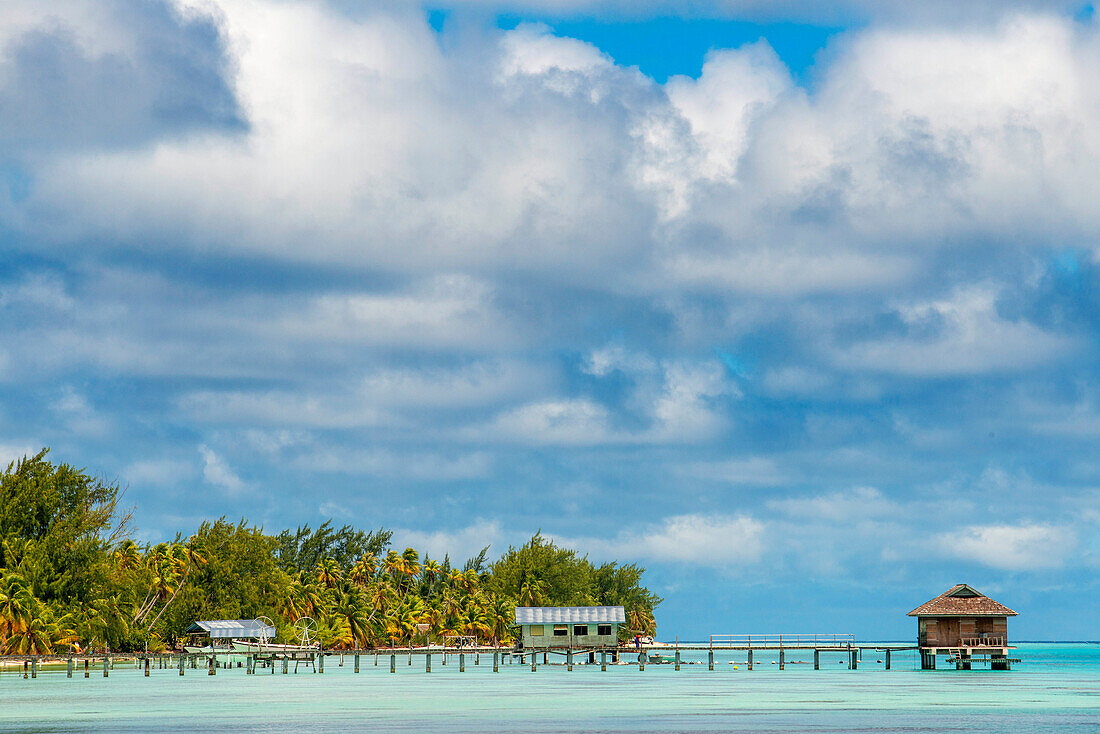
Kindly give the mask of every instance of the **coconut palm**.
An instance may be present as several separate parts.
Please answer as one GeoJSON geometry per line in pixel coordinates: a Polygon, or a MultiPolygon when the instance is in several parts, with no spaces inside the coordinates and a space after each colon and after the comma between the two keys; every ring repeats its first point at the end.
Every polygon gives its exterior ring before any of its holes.
{"type": "Polygon", "coordinates": [[[323,558],[317,565],[315,572],[317,581],[326,589],[331,589],[335,587],[342,578],[342,571],[337,561],[331,558],[323,558]]]}

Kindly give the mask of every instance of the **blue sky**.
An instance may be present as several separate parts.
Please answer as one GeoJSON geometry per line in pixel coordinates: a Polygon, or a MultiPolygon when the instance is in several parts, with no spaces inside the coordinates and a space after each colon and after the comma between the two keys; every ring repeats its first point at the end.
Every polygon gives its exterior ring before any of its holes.
{"type": "Polygon", "coordinates": [[[905,639],[914,633],[905,612],[957,582],[967,582],[1022,612],[1012,629],[1023,638],[1088,639],[1100,589],[1100,358],[1100,178],[1100,32],[1089,5],[1057,2],[895,3],[663,3],[571,2],[327,3],[274,0],[56,2],[13,1],[0,8],[0,447],[6,459],[40,447],[124,485],[146,539],[192,530],[203,518],[244,516],[274,531],[304,521],[393,527],[397,542],[462,558],[490,543],[496,553],[540,530],[596,558],[640,562],[664,603],[657,614],[661,635],[816,631],[905,639]]]}

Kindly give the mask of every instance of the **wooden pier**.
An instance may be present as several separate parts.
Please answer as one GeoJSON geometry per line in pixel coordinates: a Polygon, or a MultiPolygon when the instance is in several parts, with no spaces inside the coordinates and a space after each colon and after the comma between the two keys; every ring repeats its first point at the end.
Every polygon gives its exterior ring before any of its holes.
{"type": "Polygon", "coordinates": [[[782,671],[790,664],[821,666],[821,656],[841,654],[846,669],[857,670],[864,661],[864,653],[874,653],[883,670],[891,670],[893,653],[920,650],[916,645],[857,643],[853,635],[783,635],[715,635],[703,642],[573,649],[561,648],[526,649],[486,646],[389,648],[249,653],[228,652],[96,653],[66,655],[0,655],[0,679],[12,677],[35,678],[49,666],[58,673],[63,669],[68,677],[110,676],[116,665],[131,665],[147,677],[155,670],[170,670],[182,677],[195,670],[195,674],[217,675],[219,671],[239,670],[248,675],[297,673],[303,669],[323,675],[326,664],[342,667],[349,661],[358,674],[365,661],[375,667],[388,666],[390,673],[396,673],[399,666],[413,667],[415,657],[425,673],[432,673],[433,665],[457,667],[457,672],[465,672],[467,665],[491,664],[494,673],[504,666],[523,666],[535,672],[540,665],[562,665],[571,671],[575,665],[599,665],[602,672],[610,666],[628,665],[644,671],[647,665],[672,665],[678,672],[682,665],[703,665],[703,660],[684,660],[682,653],[705,653],[708,670],[715,670],[715,653],[743,653],[743,660],[728,662],[752,670],[764,662],[757,654],[762,653],[782,671]]]}

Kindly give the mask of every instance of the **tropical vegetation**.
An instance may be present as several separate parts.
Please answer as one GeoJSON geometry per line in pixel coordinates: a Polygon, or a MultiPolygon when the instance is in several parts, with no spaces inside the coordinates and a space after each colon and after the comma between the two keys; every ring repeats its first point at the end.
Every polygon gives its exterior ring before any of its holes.
{"type": "Polygon", "coordinates": [[[662,600],[642,585],[643,568],[633,564],[597,564],[537,533],[521,547],[511,547],[493,562],[488,548],[461,564],[391,547],[392,532],[382,529],[368,531],[326,522],[317,527],[301,526],[272,535],[246,521],[203,521],[192,534],[154,543],[136,540],[129,514],[120,507],[120,488],[64,463],[51,463],[46,449],[11,464],[0,475],[0,654],[48,654],[71,650],[154,650],[177,646],[194,620],[270,618],[283,641],[295,641],[294,622],[307,617],[314,621],[315,634],[327,648],[342,649],[421,644],[458,636],[496,644],[512,642],[514,607],[545,605],[623,605],[629,617],[620,634],[654,633],[653,611],[662,600]]]}

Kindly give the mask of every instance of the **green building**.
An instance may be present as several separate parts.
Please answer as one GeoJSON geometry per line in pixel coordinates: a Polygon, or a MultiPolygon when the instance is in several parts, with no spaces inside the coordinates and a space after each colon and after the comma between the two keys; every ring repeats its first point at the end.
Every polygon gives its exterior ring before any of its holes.
{"type": "Polygon", "coordinates": [[[515,623],[520,629],[523,649],[543,650],[548,649],[569,649],[578,650],[598,648],[611,648],[618,645],[618,626],[626,622],[624,606],[597,606],[593,607],[518,607],[515,611],[515,623]]]}

